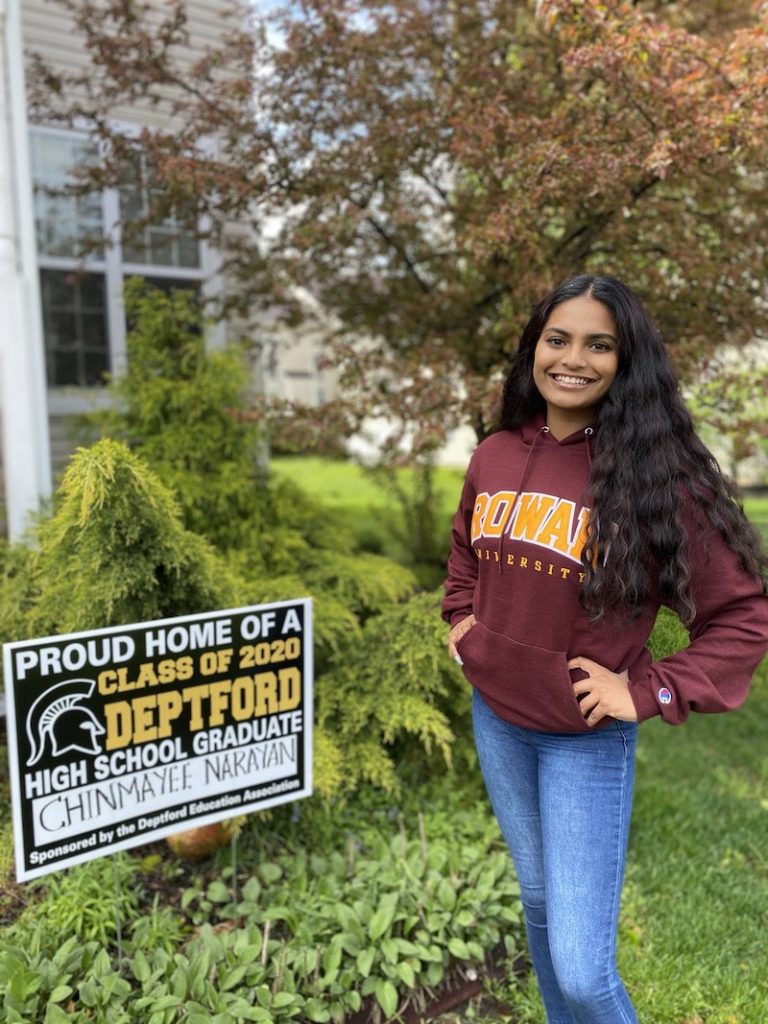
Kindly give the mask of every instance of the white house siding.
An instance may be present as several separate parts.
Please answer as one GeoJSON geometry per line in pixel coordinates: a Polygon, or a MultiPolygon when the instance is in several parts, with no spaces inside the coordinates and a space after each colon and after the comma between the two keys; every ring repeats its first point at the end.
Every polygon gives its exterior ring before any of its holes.
{"type": "MultiPolygon", "coordinates": [[[[89,61],[82,39],[77,33],[71,14],[55,0],[22,0],[22,29],[26,54],[39,53],[47,63],[63,72],[76,73],[87,69],[89,61]]],[[[188,0],[187,5],[190,46],[178,50],[181,63],[189,67],[202,56],[206,48],[220,41],[224,33],[241,22],[240,6],[232,0],[188,0]]],[[[148,104],[137,103],[130,106],[116,106],[111,113],[115,120],[161,128],[168,126],[167,115],[148,104]]],[[[162,17],[164,6],[162,0],[153,0],[158,19],[162,17]]]]}

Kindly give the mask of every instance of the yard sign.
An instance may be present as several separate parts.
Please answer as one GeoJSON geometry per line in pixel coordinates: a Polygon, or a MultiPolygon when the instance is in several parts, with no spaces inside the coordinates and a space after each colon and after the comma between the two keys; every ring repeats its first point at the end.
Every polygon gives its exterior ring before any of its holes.
{"type": "Polygon", "coordinates": [[[9,759],[18,880],[24,881],[63,867],[145,843],[180,830],[309,796],[312,786],[312,635],[311,600],[307,598],[4,644],[9,759]]]}

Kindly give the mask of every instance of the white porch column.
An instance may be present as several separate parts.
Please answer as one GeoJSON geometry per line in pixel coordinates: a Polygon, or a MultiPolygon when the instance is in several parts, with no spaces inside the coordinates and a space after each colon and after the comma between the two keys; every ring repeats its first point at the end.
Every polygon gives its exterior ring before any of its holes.
{"type": "Polygon", "coordinates": [[[17,540],[27,524],[28,517],[51,492],[51,474],[41,308],[35,244],[32,186],[30,167],[19,0],[0,0],[0,414],[2,418],[3,473],[9,539],[17,540]]]}

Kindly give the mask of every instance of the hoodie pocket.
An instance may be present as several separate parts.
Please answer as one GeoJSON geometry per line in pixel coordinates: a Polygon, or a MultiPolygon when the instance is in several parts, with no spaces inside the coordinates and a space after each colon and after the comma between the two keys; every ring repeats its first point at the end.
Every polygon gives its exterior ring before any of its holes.
{"type": "Polygon", "coordinates": [[[461,637],[456,646],[462,660],[464,673],[500,717],[524,727],[540,731],[573,733],[591,731],[582,714],[573,689],[565,652],[555,651],[521,643],[504,634],[496,632],[477,622],[461,637]]]}

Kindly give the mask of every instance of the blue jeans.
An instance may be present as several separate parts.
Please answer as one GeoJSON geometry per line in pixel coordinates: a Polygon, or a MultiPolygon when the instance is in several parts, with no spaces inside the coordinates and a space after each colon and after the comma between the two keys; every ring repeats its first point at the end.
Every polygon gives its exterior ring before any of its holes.
{"type": "Polygon", "coordinates": [[[530,953],[540,988],[549,1024],[636,1024],[637,1017],[617,971],[615,959],[617,926],[633,793],[636,723],[616,722],[590,733],[572,735],[537,732],[512,725],[499,718],[474,690],[473,711],[475,738],[482,772],[497,820],[513,857],[521,889],[530,953]]]}

